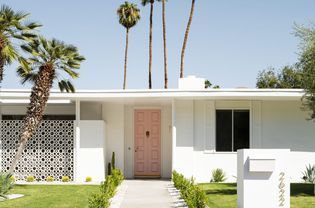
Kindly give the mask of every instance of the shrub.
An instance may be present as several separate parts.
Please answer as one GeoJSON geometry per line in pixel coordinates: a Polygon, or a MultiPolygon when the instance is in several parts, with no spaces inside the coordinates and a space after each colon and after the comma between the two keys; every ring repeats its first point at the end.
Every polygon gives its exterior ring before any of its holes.
{"type": "Polygon", "coordinates": [[[91,195],[88,200],[89,202],[89,208],[108,208],[110,205],[110,200],[115,194],[117,186],[121,183],[124,178],[123,174],[122,173],[119,169],[113,169],[112,171],[112,175],[107,176],[105,181],[101,183],[100,188],[100,192],[95,194],[91,195]]]}
{"type": "Polygon", "coordinates": [[[302,179],[306,182],[311,183],[315,183],[315,165],[311,166],[310,163],[307,167],[306,165],[306,169],[303,173],[303,175],[302,179]]]}
{"type": "Polygon", "coordinates": [[[214,183],[224,182],[226,180],[226,176],[223,170],[219,168],[215,169],[212,172],[212,178],[210,182],[216,182],[214,183]]]}
{"type": "Polygon", "coordinates": [[[207,203],[207,199],[205,194],[199,187],[195,185],[194,180],[193,178],[189,179],[186,179],[183,175],[178,173],[175,171],[173,171],[172,176],[172,180],[174,184],[175,187],[179,190],[180,190],[181,197],[185,200],[186,203],[189,208],[205,208],[207,203]]]}
{"type": "Polygon", "coordinates": [[[7,194],[9,190],[13,188],[14,182],[12,179],[12,174],[10,173],[0,172],[0,201],[5,200],[6,198],[6,194],[7,194]]]}
{"type": "Polygon", "coordinates": [[[85,178],[85,182],[91,182],[92,181],[92,177],[88,176],[85,178]]]}
{"type": "Polygon", "coordinates": [[[62,177],[61,181],[64,182],[69,182],[70,180],[69,176],[62,176],[62,177]]]}
{"type": "Polygon", "coordinates": [[[54,177],[52,176],[47,176],[46,179],[47,182],[53,182],[54,181],[54,177]]]}
{"type": "Polygon", "coordinates": [[[96,194],[92,194],[89,198],[88,201],[89,205],[87,206],[90,208],[109,208],[110,204],[109,198],[110,199],[106,194],[100,193],[94,193],[96,194]]]}
{"type": "Polygon", "coordinates": [[[26,178],[26,182],[34,182],[35,181],[35,177],[30,175],[31,176],[27,176],[26,178]]]}
{"type": "Polygon", "coordinates": [[[115,186],[117,186],[121,184],[121,183],[124,179],[123,173],[122,173],[120,169],[113,169],[112,172],[113,179],[115,186]]]}

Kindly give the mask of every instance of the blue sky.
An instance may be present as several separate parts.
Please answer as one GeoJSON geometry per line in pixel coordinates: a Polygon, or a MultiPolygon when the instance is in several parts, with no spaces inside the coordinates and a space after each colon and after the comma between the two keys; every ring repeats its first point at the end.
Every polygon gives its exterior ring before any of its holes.
{"type": "MultiPolygon", "coordinates": [[[[187,47],[185,63],[185,75],[195,75],[209,79],[213,83],[219,85],[223,88],[244,87],[255,87],[256,78],[259,71],[271,66],[278,68],[297,61],[298,39],[292,35],[294,22],[301,24],[306,24],[315,19],[315,1],[311,0],[243,0],[239,1],[227,0],[197,0],[195,12],[187,47]]],[[[80,78],[74,82],[77,89],[122,89],[125,30],[118,22],[116,10],[123,1],[115,0],[96,0],[92,1],[64,0],[11,0],[5,1],[1,0],[1,4],[5,3],[16,10],[22,10],[31,13],[31,20],[36,20],[44,25],[40,30],[42,34],[49,38],[53,37],[78,46],[80,51],[87,59],[82,65],[80,72],[80,78]]],[[[140,1],[130,1],[137,3],[141,10],[141,21],[130,32],[129,58],[127,80],[127,88],[148,88],[148,42],[149,20],[149,7],[141,7],[140,1]]],[[[169,77],[169,88],[176,88],[179,75],[180,54],[184,34],[191,4],[191,0],[169,0],[167,4],[167,33],[169,77]]],[[[153,88],[163,88],[163,58],[161,14],[161,3],[156,2],[154,10],[153,47],[153,88]]],[[[16,65],[6,67],[6,73],[2,88],[24,88],[20,84],[15,72],[16,65]]]]}

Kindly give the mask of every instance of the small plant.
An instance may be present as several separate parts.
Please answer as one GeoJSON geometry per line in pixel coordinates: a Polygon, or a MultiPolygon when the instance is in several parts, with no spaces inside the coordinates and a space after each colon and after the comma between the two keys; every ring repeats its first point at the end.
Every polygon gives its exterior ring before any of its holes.
{"type": "Polygon", "coordinates": [[[52,176],[47,176],[46,179],[47,182],[53,182],[54,181],[54,177],[52,176]]]}
{"type": "Polygon", "coordinates": [[[85,182],[91,182],[92,181],[92,177],[88,176],[87,176],[85,180],[85,182]]]}
{"type": "Polygon", "coordinates": [[[310,163],[307,167],[306,165],[306,169],[303,173],[303,177],[302,178],[305,182],[309,183],[313,183],[314,185],[315,181],[315,165],[311,166],[310,163]]]}
{"type": "Polygon", "coordinates": [[[31,175],[26,177],[26,182],[34,182],[35,181],[35,177],[31,175]]]}
{"type": "Polygon", "coordinates": [[[62,177],[61,181],[64,182],[69,182],[70,180],[69,176],[62,176],[62,177]]]}
{"type": "Polygon", "coordinates": [[[212,172],[212,178],[210,182],[216,182],[214,183],[224,182],[226,180],[226,176],[224,171],[222,169],[218,168],[216,170],[215,168],[212,172]]]}
{"type": "Polygon", "coordinates": [[[111,163],[108,163],[108,168],[107,172],[108,170],[107,174],[108,176],[112,174],[112,167],[111,163]]]}
{"type": "Polygon", "coordinates": [[[112,169],[115,169],[116,168],[115,163],[115,152],[112,152],[111,165],[112,169]]]}
{"type": "Polygon", "coordinates": [[[9,190],[13,188],[14,182],[12,179],[12,174],[10,173],[0,172],[0,201],[2,201],[6,199],[7,198],[6,195],[7,194],[9,190]]]}
{"type": "Polygon", "coordinates": [[[11,175],[10,179],[14,184],[16,181],[15,176],[13,175],[11,175]]]}

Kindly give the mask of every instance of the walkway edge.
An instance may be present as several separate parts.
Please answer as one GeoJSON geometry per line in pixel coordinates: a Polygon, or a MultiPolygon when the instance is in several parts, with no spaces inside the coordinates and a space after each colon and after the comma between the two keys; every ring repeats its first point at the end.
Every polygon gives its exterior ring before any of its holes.
{"type": "Polygon", "coordinates": [[[128,186],[124,180],[119,186],[117,189],[115,196],[111,199],[111,204],[109,208],[120,208],[122,202],[127,191],[128,187],[128,186]]]}

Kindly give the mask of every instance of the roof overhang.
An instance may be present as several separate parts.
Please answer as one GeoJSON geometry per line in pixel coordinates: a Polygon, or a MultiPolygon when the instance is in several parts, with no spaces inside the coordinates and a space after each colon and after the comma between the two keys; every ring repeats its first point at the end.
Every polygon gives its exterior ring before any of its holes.
{"type": "MultiPolygon", "coordinates": [[[[52,89],[50,96],[50,103],[53,100],[67,100],[74,101],[78,100],[83,101],[97,101],[101,102],[124,101],[135,101],[146,100],[153,101],[157,100],[161,101],[182,100],[271,100],[296,101],[300,100],[304,94],[304,91],[300,89],[215,89],[193,90],[183,90],[173,89],[161,90],[156,89],[152,90],[79,90],[75,93],[62,93],[52,89]]],[[[30,90],[18,90],[2,89],[0,92],[0,100],[13,100],[11,101],[18,100],[28,99],[30,95],[30,90]]]]}

